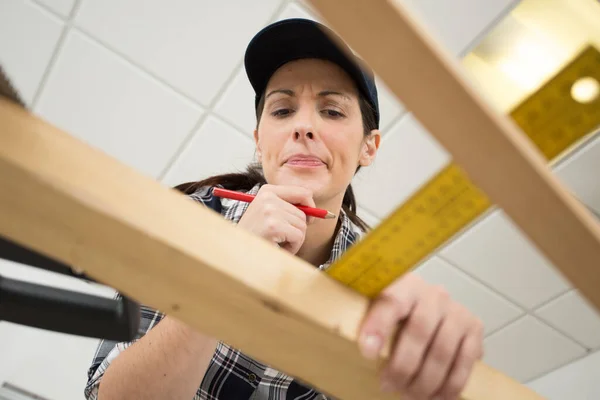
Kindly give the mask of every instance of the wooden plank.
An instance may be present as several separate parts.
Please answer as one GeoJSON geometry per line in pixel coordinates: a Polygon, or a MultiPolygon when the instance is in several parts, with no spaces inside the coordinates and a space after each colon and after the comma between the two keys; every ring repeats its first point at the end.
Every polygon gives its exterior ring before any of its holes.
{"type": "MultiPolygon", "coordinates": [[[[222,217],[126,166],[10,103],[0,97],[0,234],[69,265],[80,267],[88,275],[143,303],[167,312],[201,331],[219,338],[263,361],[341,399],[391,399],[395,397],[379,393],[378,366],[389,357],[385,350],[378,361],[367,361],[360,355],[357,344],[357,331],[368,306],[368,299],[340,284],[302,260],[234,226],[222,217]]],[[[482,363],[477,363],[463,398],[471,400],[539,399],[535,393],[482,363]]]]}
{"type": "Polygon", "coordinates": [[[600,226],[591,213],[566,190],[548,166],[542,154],[508,117],[502,115],[485,102],[463,73],[456,59],[448,54],[428,34],[420,23],[395,1],[377,0],[310,0],[327,24],[332,28],[370,65],[405,106],[436,139],[444,146],[477,186],[483,190],[495,204],[499,206],[548,258],[561,273],[600,311],[600,226]]]}

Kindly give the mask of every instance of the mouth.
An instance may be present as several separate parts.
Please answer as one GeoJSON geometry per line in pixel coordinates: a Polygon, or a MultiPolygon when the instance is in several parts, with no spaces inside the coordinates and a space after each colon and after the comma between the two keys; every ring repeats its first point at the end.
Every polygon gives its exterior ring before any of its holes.
{"type": "Polygon", "coordinates": [[[310,155],[296,154],[291,156],[286,160],[284,164],[287,165],[296,167],[313,168],[327,166],[325,162],[318,157],[310,155]]]}

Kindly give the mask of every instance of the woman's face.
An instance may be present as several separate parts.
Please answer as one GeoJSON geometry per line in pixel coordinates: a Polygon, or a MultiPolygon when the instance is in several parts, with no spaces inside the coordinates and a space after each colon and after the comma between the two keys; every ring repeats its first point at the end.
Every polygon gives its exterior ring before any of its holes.
{"type": "Polygon", "coordinates": [[[312,191],[316,203],[323,203],[336,198],[341,199],[358,166],[368,166],[374,158],[380,141],[379,131],[375,130],[368,136],[364,136],[363,123],[358,98],[358,92],[352,79],[337,65],[328,61],[313,59],[304,59],[288,63],[278,69],[271,78],[265,92],[264,106],[258,129],[254,133],[259,160],[262,164],[266,180],[269,184],[302,186],[312,191]]]}

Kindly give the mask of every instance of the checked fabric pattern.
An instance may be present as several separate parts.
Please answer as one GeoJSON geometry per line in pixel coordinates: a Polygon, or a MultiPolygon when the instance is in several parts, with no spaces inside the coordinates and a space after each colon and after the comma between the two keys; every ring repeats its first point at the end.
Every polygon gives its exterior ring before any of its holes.
{"type": "MultiPolygon", "coordinates": [[[[218,343],[204,378],[199,383],[199,387],[193,400],[326,400],[330,398],[297,380],[255,360],[222,342],[218,343]]],[[[164,316],[160,311],[141,305],[141,316],[140,331],[135,340],[128,342],[100,341],[88,371],[88,380],[84,389],[85,399],[90,400],[97,400],[99,384],[111,362],[121,353],[159,323],[164,316]]],[[[234,200],[213,197],[211,188],[203,188],[188,196],[192,199],[218,212],[233,223],[237,223],[250,204],[234,200]]],[[[352,223],[345,213],[341,212],[341,222],[328,262],[318,268],[324,270],[353,244],[361,238],[363,233],[359,227],[352,223]]],[[[246,193],[256,194],[260,188],[259,184],[246,193]]]]}

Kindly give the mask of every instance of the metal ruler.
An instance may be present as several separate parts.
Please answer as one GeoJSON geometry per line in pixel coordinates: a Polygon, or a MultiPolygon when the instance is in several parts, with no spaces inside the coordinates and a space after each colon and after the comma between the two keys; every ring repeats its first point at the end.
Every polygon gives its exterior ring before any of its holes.
{"type": "MultiPolygon", "coordinates": [[[[469,226],[493,206],[489,198],[471,182],[469,178],[457,164],[451,163],[423,186],[358,243],[353,246],[326,270],[327,274],[346,285],[369,297],[373,297],[397,278],[414,267],[459,232],[469,226]]],[[[510,116],[548,160],[554,160],[600,125],[600,97],[588,103],[579,103],[571,97],[571,86],[580,78],[591,77],[600,82],[600,52],[591,46],[584,49],[554,77],[510,112],[510,116]]]]}

